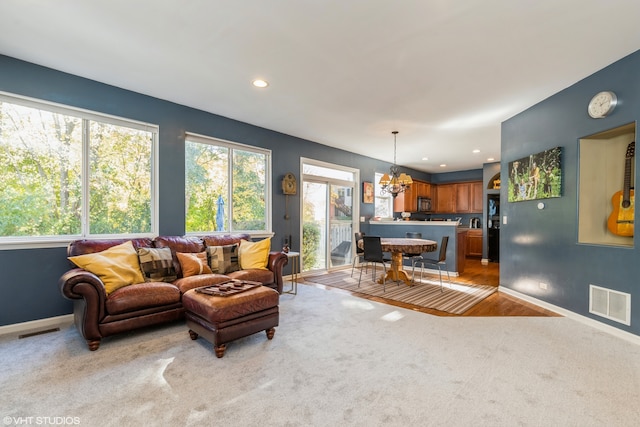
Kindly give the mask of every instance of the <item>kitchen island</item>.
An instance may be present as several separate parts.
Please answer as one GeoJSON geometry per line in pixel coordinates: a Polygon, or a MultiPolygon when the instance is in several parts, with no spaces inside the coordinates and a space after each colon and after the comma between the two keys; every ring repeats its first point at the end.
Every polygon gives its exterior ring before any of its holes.
{"type": "MultiPolygon", "coordinates": [[[[361,223],[361,231],[369,235],[374,235],[382,237],[405,237],[407,232],[418,232],[422,234],[422,238],[438,242],[438,248],[435,252],[422,254],[424,257],[437,258],[439,253],[439,247],[443,236],[449,237],[446,255],[446,268],[452,275],[456,276],[464,272],[466,245],[466,235],[469,228],[458,225],[457,221],[376,221],[372,220],[365,223],[361,223]]],[[[410,261],[405,259],[404,266],[410,266],[410,261]]]]}

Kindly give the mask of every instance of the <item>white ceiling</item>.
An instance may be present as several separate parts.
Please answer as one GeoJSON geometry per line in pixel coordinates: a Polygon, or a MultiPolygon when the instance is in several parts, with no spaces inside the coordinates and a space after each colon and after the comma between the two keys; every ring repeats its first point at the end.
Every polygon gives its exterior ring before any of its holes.
{"type": "Polygon", "coordinates": [[[120,0],[98,1],[76,0],[0,0],[0,53],[324,144],[387,161],[393,161],[393,130],[397,130],[397,164],[433,173],[480,168],[490,157],[500,160],[500,122],[640,48],[639,0],[258,0],[120,0]],[[257,76],[269,80],[270,87],[259,90],[250,85],[257,76]]]}

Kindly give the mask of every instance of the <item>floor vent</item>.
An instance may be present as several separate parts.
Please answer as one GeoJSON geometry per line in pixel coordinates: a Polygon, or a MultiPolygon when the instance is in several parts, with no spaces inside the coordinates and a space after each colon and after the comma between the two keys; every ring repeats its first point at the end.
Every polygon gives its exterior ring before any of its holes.
{"type": "Polygon", "coordinates": [[[57,328],[54,328],[38,331],[33,332],[20,335],[17,337],[20,339],[31,337],[48,333],[60,331],[60,328],[55,327],[57,328]]]}
{"type": "Polygon", "coordinates": [[[631,294],[620,292],[593,285],[590,285],[590,294],[589,301],[590,303],[589,312],[603,317],[612,320],[622,323],[626,325],[630,325],[631,302],[631,294]]]}

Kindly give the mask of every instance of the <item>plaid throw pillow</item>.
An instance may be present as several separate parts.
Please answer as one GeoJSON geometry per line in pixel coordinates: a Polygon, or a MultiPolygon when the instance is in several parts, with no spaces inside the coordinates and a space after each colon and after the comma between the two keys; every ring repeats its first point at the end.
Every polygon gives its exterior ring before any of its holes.
{"type": "Polygon", "coordinates": [[[146,281],[149,282],[172,282],[177,279],[177,275],[172,263],[172,257],[170,248],[146,248],[142,247],[137,250],[140,266],[146,281]]]}
{"type": "Polygon", "coordinates": [[[238,244],[233,244],[231,245],[207,247],[207,252],[209,259],[209,264],[213,273],[224,274],[239,270],[238,255],[238,244]]]}

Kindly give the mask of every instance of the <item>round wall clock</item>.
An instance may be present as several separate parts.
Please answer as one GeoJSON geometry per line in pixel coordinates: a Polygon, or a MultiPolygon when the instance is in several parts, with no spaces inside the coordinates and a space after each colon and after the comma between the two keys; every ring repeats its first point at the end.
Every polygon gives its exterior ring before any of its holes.
{"type": "Polygon", "coordinates": [[[610,91],[603,91],[596,94],[591,100],[588,106],[588,112],[591,118],[603,118],[607,116],[612,113],[615,108],[617,104],[617,97],[614,92],[610,91]]]}
{"type": "Polygon", "coordinates": [[[282,181],[282,185],[283,193],[286,195],[295,195],[297,191],[297,185],[295,176],[291,173],[286,173],[282,181]]]}

